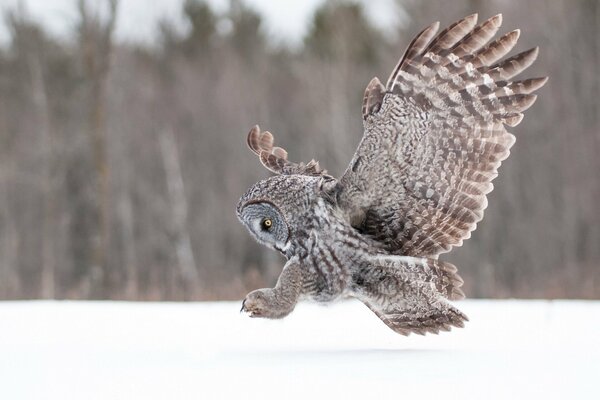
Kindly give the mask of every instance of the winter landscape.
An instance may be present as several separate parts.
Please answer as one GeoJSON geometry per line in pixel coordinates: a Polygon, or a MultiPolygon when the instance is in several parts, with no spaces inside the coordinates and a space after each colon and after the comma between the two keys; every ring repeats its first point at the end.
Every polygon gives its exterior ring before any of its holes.
{"type": "Polygon", "coordinates": [[[600,347],[597,342],[600,329],[600,303],[587,301],[499,301],[468,300],[457,303],[470,319],[465,328],[437,335],[403,337],[391,331],[359,302],[344,302],[328,307],[303,303],[286,319],[279,321],[252,319],[239,313],[240,302],[190,303],[50,302],[8,302],[0,304],[0,339],[2,398],[9,399],[264,399],[376,398],[389,399],[594,399],[600,374],[600,347]]]}
{"type": "Polygon", "coordinates": [[[0,0],[0,400],[322,399],[597,399],[600,374],[600,178],[600,2],[589,0],[429,0],[0,0]],[[275,285],[287,260],[271,248],[294,260],[285,288],[264,307],[260,295],[244,303],[248,310],[285,314],[301,289],[327,297],[329,289],[354,291],[397,330],[442,321],[449,309],[440,298],[468,297],[452,303],[470,318],[465,327],[436,335],[401,337],[358,300],[322,305],[302,301],[288,317],[280,320],[254,319],[239,311],[248,292],[275,285]],[[251,185],[276,174],[303,177],[249,192],[245,205],[261,204],[261,212],[235,205],[251,185]],[[443,39],[424,40],[440,21],[440,30],[461,19],[443,39]],[[407,46],[421,32],[407,62],[394,69],[407,46]],[[360,142],[368,123],[370,139],[360,142]]]}

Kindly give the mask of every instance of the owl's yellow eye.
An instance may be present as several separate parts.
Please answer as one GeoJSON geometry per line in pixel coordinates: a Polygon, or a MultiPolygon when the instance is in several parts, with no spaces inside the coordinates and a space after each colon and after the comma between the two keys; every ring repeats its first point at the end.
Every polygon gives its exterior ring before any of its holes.
{"type": "Polygon", "coordinates": [[[263,228],[266,229],[270,229],[272,226],[272,220],[269,218],[265,218],[262,222],[263,228]]]}

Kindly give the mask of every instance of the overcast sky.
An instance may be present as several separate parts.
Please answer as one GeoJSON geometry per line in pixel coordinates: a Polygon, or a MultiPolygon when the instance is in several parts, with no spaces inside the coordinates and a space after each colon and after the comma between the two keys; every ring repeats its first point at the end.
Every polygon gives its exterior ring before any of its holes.
{"type": "MultiPolygon", "coordinates": [[[[162,18],[172,21],[182,29],[186,29],[181,14],[181,5],[184,0],[120,0],[116,33],[116,39],[147,43],[151,43],[155,37],[157,21],[162,18]]],[[[294,0],[290,1],[272,0],[244,0],[247,4],[264,16],[265,30],[275,42],[282,41],[292,44],[298,43],[308,28],[307,23],[315,8],[325,0],[294,0]]],[[[41,21],[49,32],[60,37],[67,37],[72,30],[77,19],[76,6],[77,0],[0,0],[0,10],[4,12],[18,7],[21,2],[33,19],[41,21]]],[[[394,0],[358,0],[367,5],[367,14],[375,24],[384,30],[394,25],[398,19],[399,14],[394,0]]],[[[219,12],[225,9],[230,0],[207,0],[219,12]]],[[[6,43],[9,35],[3,20],[0,24],[0,43],[6,43]]],[[[97,0],[93,1],[97,4],[102,4],[97,0]]]]}

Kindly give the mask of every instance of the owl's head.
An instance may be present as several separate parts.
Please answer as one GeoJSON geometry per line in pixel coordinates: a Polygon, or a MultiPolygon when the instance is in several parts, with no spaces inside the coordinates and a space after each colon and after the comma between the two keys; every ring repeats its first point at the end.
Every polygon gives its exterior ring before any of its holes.
{"type": "Polygon", "coordinates": [[[275,204],[268,200],[247,201],[238,212],[238,216],[240,220],[257,240],[260,243],[284,253],[287,247],[290,233],[288,223],[285,217],[275,204]]]}
{"type": "Polygon", "coordinates": [[[299,227],[299,223],[305,213],[310,211],[310,205],[315,195],[315,183],[317,178],[302,176],[287,176],[279,175],[257,182],[243,195],[238,204],[237,209],[238,218],[246,227],[255,239],[260,243],[284,253],[289,249],[291,239],[299,227]]]}

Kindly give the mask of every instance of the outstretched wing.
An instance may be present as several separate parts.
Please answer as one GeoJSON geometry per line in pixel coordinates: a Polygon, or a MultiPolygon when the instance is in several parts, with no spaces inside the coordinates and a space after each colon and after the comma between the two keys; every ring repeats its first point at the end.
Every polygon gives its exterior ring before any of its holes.
{"type": "Polygon", "coordinates": [[[363,101],[364,136],[350,164],[338,182],[337,202],[346,213],[353,226],[383,243],[391,253],[431,258],[462,244],[480,220],[487,205],[486,195],[493,189],[492,182],[502,161],[508,156],[515,137],[506,131],[505,125],[514,126],[521,121],[523,111],[532,105],[537,97],[531,93],[546,83],[547,77],[514,81],[509,80],[531,65],[538,53],[537,47],[501,61],[517,42],[519,31],[512,31],[485,46],[501,26],[501,15],[496,15],[476,27],[477,15],[473,14],[455,23],[434,37],[440,24],[435,23],[424,30],[414,39],[384,86],[375,77],[368,86],[363,101]]]}
{"type": "Polygon", "coordinates": [[[467,317],[444,299],[458,300],[465,296],[459,288],[463,282],[456,272],[456,266],[431,259],[424,259],[402,256],[382,256],[372,258],[371,263],[359,269],[353,279],[352,294],[364,303],[389,327],[398,333],[406,335],[412,332],[422,334],[428,332],[437,333],[441,330],[448,331],[452,326],[463,327],[467,317]]]}
{"type": "Polygon", "coordinates": [[[259,126],[255,125],[250,131],[247,138],[247,143],[249,147],[255,154],[259,156],[261,163],[272,172],[277,174],[288,175],[298,174],[316,176],[326,175],[328,171],[321,169],[318,161],[312,160],[306,164],[302,163],[296,163],[292,162],[287,159],[288,155],[287,151],[280,147],[274,147],[274,136],[268,131],[261,132],[259,126]]]}

